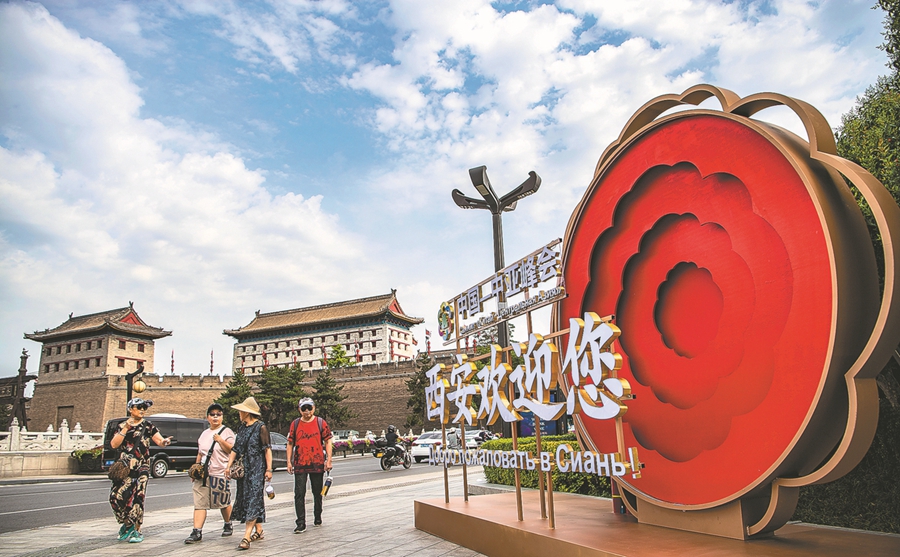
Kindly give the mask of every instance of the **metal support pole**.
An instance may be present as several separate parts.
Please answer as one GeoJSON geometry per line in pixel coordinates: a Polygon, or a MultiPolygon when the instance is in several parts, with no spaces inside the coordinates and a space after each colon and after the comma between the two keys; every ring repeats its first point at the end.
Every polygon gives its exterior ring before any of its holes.
{"type": "MultiPolygon", "coordinates": [[[[542,472],[538,471],[539,494],[541,510],[541,519],[547,519],[547,509],[544,476],[542,472]]],[[[542,451],[542,443],[541,420],[536,414],[533,414],[536,446],[536,454],[540,455],[542,451]]],[[[526,323],[527,333],[530,337],[533,332],[533,325],[530,310],[526,314],[526,323]]],[[[524,291],[525,299],[530,299],[530,294],[527,286],[524,291]]]]}
{"type": "MultiPolygon", "coordinates": [[[[517,465],[514,469],[515,487],[516,496],[517,516],[519,521],[524,521],[522,497],[521,478],[521,470],[517,465]]],[[[512,445],[514,453],[518,453],[518,434],[516,425],[512,423],[511,427],[512,445]]],[[[514,387],[512,383],[508,383],[508,396],[511,401],[514,397],[514,387]]],[[[508,353],[504,356],[508,358],[508,353]]]]}
{"type": "Polygon", "coordinates": [[[442,430],[442,441],[441,450],[444,451],[443,466],[443,478],[445,497],[445,503],[449,504],[450,500],[449,493],[449,485],[447,463],[447,456],[449,453],[447,446],[446,429],[445,424],[442,423],[441,432],[442,430]]]}
{"type": "Polygon", "coordinates": [[[549,509],[549,525],[550,529],[555,529],[555,513],[553,493],[552,464],[551,466],[551,470],[547,472],[548,505],[549,509]]]}
{"type": "Polygon", "coordinates": [[[465,456],[467,451],[466,442],[466,431],[464,422],[460,422],[461,444],[461,454],[460,452],[462,467],[464,501],[468,503],[468,496],[467,465],[465,456]]]}
{"type": "MultiPolygon", "coordinates": [[[[539,491],[541,511],[541,518],[543,519],[547,518],[547,512],[544,487],[545,488],[543,473],[539,472],[538,474],[539,482],[539,491]]],[[[542,452],[541,429],[541,419],[536,415],[534,415],[534,422],[536,446],[536,452],[539,456],[542,452]]]]}
{"type": "Polygon", "coordinates": [[[143,362],[139,362],[137,369],[133,372],[126,375],[126,388],[127,394],[126,403],[132,399],[132,393],[133,383],[134,377],[143,373],[144,371],[143,362]]]}

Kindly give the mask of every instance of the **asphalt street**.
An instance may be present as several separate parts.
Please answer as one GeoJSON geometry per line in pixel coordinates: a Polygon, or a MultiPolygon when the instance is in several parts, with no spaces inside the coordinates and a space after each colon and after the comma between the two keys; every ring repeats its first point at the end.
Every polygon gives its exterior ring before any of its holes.
{"type": "MultiPolygon", "coordinates": [[[[108,501],[110,483],[105,476],[99,475],[94,479],[18,485],[0,485],[0,533],[4,533],[44,526],[60,525],[68,522],[108,517],[112,513],[108,501]]],[[[394,468],[388,471],[381,471],[378,460],[370,455],[335,458],[333,474],[336,484],[348,485],[393,477],[402,482],[435,470],[426,463],[415,464],[408,470],[394,468]]],[[[192,505],[190,481],[185,473],[170,472],[165,478],[150,479],[145,507],[148,512],[192,505]]],[[[283,470],[274,472],[273,483],[277,497],[292,497],[293,477],[283,470]]]]}

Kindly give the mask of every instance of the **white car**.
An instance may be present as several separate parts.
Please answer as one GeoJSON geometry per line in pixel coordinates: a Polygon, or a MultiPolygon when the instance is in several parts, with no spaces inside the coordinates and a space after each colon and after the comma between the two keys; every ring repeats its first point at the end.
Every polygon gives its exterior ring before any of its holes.
{"type": "MultiPolygon", "coordinates": [[[[410,454],[417,463],[428,458],[431,445],[441,446],[442,442],[442,435],[440,430],[434,430],[422,434],[414,441],[410,450],[410,454]]],[[[479,445],[475,438],[479,431],[477,430],[466,430],[466,449],[477,449],[479,445]]]]}
{"type": "Polygon", "coordinates": [[[442,438],[441,431],[437,430],[437,431],[426,432],[419,436],[412,444],[410,451],[410,456],[418,463],[428,458],[431,445],[441,446],[442,438]]]}

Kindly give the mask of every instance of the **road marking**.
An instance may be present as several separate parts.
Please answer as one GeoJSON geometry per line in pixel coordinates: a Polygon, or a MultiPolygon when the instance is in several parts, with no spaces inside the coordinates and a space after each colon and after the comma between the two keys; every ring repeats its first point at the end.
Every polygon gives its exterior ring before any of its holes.
{"type": "MultiPolygon", "coordinates": [[[[6,512],[0,512],[0,516],[15,514],[54,510],[102,504],[103,505],[110,505],[108,500],[93,502],[59,506],[30,509],[6,512]]],[[[171,494],[151,495],[145,496],[145,499],[176,496],[181,497],[186,497],[190,495],[189,493],[180,492],[171,494]]]]}

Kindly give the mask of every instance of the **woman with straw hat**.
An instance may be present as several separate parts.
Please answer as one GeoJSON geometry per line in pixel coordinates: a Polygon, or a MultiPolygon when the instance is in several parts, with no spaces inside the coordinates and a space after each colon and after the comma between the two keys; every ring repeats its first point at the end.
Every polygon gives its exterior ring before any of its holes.
{"type": "Polygon", "coordinates": [[[272,477],[272,454],[268,429],[260,419],[260,411],[259,406],[253,397],[248,397],[243,402],[231,407],[239,411],[242,426],[239,430],[226,467],[226,478],[230,478],[232,465],[238,458],[242,459],[244,470],[243,478],[237,479],[237,488],[231,520],[238,520],[246,525],[245,537],[240,542],[239,549],[248,550],[252,541],[262,540],[264,533],[260,524],[265,522],[264,486],[266,481],[270,481],[272,477]]]}

